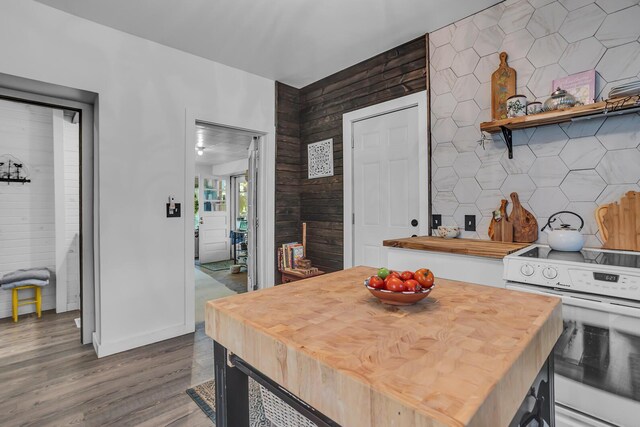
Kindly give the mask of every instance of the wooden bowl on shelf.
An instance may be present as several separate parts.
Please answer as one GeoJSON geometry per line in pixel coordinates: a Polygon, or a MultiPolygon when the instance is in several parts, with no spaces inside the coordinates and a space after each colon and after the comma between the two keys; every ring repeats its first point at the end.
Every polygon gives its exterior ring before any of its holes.
{"type": "Polygon", "coordinates": [[[407,306],[415,304],[429,295],[435,286],[435,284],[427,289],[423,289],[419,292],[396,292],[384,289],[378,289],[368,286],[368,279],[365,279],[364,284],[371,294],[380,300],[384,304],[399,306],[407,306]]]}

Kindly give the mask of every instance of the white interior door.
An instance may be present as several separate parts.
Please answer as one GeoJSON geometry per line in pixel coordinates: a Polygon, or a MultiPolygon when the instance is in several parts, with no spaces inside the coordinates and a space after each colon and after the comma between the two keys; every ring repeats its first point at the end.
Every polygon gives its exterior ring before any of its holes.
{"type": "Polygon", "coordinates": [[[199,232],[199,259],[201,263],[205,263],[225,260],[229,259],[229,250],[230,246],[229,233],[229,224],[227,192],[227,184],[226,179],[212,176],[201,176],[200,189],[200,204],[199,211],[200,215],[199,232]]]}
{"type": "Polygon", "coordinates": [[[387,250],[381,245],[384,239],[406,237],[419,233],[419,163],[418,108],[413,107],[358,121],[353,124],[353,205],[354,209],[353,224],[353,255],[354,265],[387,266],[387,250]]]}

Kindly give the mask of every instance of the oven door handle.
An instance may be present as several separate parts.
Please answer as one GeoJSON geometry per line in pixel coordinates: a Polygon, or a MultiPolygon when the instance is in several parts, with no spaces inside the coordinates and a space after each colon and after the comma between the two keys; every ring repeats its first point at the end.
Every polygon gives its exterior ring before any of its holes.
{"type": "Polygon", "coordinates": [[[640,309],[630,306],[584,298],[571,295],[567,295],[560,292],[548,291],[543,291],[525,286],[508,282],[506,285],[507,289],[530,293],[539,295],[557,297],[561,299],[564,304],[571,306],[600,311],[607,313],[616,314],[640,319],[640,309]]]}

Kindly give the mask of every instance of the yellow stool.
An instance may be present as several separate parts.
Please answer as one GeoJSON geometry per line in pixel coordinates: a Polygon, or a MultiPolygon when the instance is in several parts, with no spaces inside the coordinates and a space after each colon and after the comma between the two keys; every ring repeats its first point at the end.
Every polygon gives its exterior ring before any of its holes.
{"type": "Polygon", "coordinates": [[[18,321],[18,310],[19,306],[35,304],[36,308],[37,317],[40,318],[41,316],[41,308],[42,302],[41,287],[34,285],[26,285],[22,286],[19,286],[12,289],[12,307],[13,321],[16,322],[18,321]],[[28,289],[35,289],[35,294],[33,299],[19,300],[18,295],[18,290],[25,290],[28,289]]]}

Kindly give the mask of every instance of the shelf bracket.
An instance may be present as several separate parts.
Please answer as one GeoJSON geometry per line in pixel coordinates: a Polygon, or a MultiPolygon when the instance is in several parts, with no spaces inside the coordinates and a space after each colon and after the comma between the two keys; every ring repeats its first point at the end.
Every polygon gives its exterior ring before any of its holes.
{"type": "Polygon", "coordinates": [[[512,134],[512,130],[504,126],[499,126],[502,131],[506,145],[507,145],[508,153],[508,157],[509,159],[513,159],[513,147],[512,134]]]}

